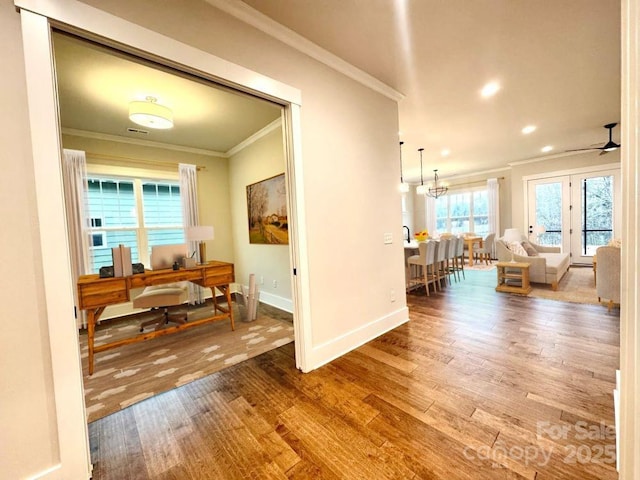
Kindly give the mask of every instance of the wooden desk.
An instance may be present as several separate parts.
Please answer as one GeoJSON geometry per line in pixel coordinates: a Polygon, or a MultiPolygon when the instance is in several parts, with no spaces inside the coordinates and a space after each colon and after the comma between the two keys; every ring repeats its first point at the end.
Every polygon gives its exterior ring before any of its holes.
{"type": "Polygon", "coordinates": [[[93,374],[94,368],[94,354],[128,344],[143,341],[215,321],[230,320],[231,330],[235,329],[229,285],[234,282],[234,264],[217,261],[212,261],[205,264],[189,268],[154,270],[148,270],[141,274],[137,274],[125,277],[99,278],[98,274],[81,276],[78,281],[78,297],[80,309],[88,311],[88,363],[89,375],[93,374]],[[130,301],[130,290],[143,287],[177,282],[189,281],[212,290],[214,305],[212,316],[159,330],[140,334],[134,337],[100,345],[94,347],[95,326],[107,306],[130,301]],[[227,303],[227,308],[222,307],[216,303],[215,288],[219,289],[225,296],[227,303]]]}
{"type": "Polygon", "coordinates": [[[467,236],[463,238],[467,245],[468,251],[468,265],[473,267],[473,247],[475,243],[478,243],[479,248],[483,248],[483,237],[477,236],[467,236]]]}
{"type": "Polygon", "coordinates": [[[530,263],[510,262],[499,262],[496,264],[497,270],[497,285],[495,290],[499,292],[516,293],[514,294],[528,295],[532,289],[530,285],[529,274],[530,263]]]}

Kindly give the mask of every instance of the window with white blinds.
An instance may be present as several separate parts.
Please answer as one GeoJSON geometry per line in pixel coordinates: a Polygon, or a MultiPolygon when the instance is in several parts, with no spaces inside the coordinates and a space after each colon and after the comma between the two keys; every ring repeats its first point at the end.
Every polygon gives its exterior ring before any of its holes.
{"type": "Polygon", "coordinates": [[[133,263],[140,262],[148,266],[151,246],[156,245],[184,243],[184,237],[179,182],[149,180],[134,178],[119,178],[92,175],[88,180],[88,202],[90,241],[90,256],[93,272],[97,273],[102,266],[112,265],[111,248],[122,244],[131,248],[133,263]]]}

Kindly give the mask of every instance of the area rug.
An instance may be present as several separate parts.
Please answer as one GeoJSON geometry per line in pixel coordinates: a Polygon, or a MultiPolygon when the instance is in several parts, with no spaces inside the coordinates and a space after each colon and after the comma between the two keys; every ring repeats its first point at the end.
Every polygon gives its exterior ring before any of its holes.
{"type": "Polygon", "coordinates": [[[478,261],[474,261],[474,265],[473,266],[469,266],[467,261],[464,266],[465,271],[466,270],[477,271],[488,271],[496,269],[495,265],[495,261],[490,262],[488,265],[486,263],[478,261]]]}
{"type": "Polygon", "coordinates": [[[591,267],[571,267],[559,282],[557,291],[552,290],[551,285],[541,284],[532,284],[533,289],[529,296],[575,303],[599,304],[594,281],[593,271],[591,267]]]}
{"type": "MultiPolygon", "coordinates": [[[[293,341],[293,326],[291,314],[260,303],[257,320],[250,322],[242,321],[235,305],[235,331],[231,331],[228,321],[207,324],[170,335],[159,337],[143,342],[124,346],[96,354],[94,375],[89,376],[87,369],[87,344],[86,333],[79,335],[82,356],[87,420],[91,422],[152,396],[185,384],[293,341]]],[[[150,318],[149,313],[105,322],[96,329],[96,346],[107,339],[111,341],[136,335],[140,322],[150,318]]],[[[211,309],[189,307],[188,319],[203,318],[211,309]]]]}

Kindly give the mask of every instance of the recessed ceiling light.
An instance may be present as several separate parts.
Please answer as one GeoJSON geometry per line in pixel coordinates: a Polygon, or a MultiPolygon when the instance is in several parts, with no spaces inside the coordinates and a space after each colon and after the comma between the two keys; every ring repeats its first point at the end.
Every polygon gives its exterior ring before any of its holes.
{"type": "Polygon", "coordinates": [[[441,156],[443,156],[443,157],[447,156],[451,153],[449,149],[443,149],[441,152],[441,156]]]}
{"type": "Polygon", "coordinates": [[[533,125],[528,125],[523,128],[522,131],[523,134],[529,134],[535,131],[537,127],[533,125]]]}
{"type": "Polygon", "coordinates": [[[553,148],[551,145],[547,145],[542,148],[541,151],[545,153],[549,152],[554,149],[553,148]]]}
{"type": "Polygon", "coordinates": [[[494,95],[499,91],[501,87],[500,86],[497,82],[489,82],[483,87],[481,91],[481,95],[486,98],[494,95]]]}

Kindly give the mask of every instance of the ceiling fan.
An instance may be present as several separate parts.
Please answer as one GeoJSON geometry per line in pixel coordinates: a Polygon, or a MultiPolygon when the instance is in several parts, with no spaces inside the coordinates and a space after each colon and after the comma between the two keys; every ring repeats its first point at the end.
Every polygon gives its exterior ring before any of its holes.
{"type": "Polygon", "coordinates": [[[566,150],[567,152],[578,151],[601,150],[600,156],[602,155],[620,148],[620,144],[615,143],[612,139],[612,131],[614,127],[618,125],[617,123],[611,123],[604,125],[604,128],[609,130],[609,138],[608,142],[604,145],[600,147],[593,147],[578,149],[566,150]]]}

